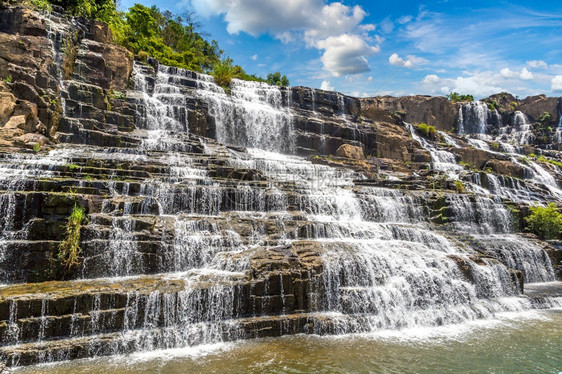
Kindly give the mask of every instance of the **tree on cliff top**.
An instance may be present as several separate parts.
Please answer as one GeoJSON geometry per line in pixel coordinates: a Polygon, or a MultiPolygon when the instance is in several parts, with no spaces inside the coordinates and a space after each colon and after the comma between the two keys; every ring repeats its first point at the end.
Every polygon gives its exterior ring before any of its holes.
{"type": "Polygon", "coordinates": [[[212,72],[216,69],[221,69],[216,75],[253,81],[267,82],[274,85],[289,86],[289,80],[278,72],[269,75],[267,80],[255,75],[247,74],[241,66],[232,64],[232,60],[223,58],[223,52],[215,40],[208,41],[199,30],[199,25],[193,13],[187,12],[183,17],[175,15],[168,11],[161,11],[157,6],[147,7],[138,3],[125,12],[117,10],[115,0],[31,0],[32,4],[41,9],[45,9],[43,1],[63,7],[70,14],[93,19],[107,23],[113,34],[116,43],[127,48],[139,57],[148,56],[156,58],[163,64],[201,72],[212,72]]]}

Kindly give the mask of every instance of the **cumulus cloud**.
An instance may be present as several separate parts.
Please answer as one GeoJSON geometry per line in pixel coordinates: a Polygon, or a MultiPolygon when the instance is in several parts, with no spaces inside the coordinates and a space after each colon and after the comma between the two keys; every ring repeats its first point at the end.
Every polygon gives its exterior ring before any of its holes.
{"type": "Polygon", "coordinates": [[[368,45],[360,36],[345,34],[337,37],[330,37],[317,43],[317,47],[325,51],[321,59],[324,66],[332,75],[337,77],[342,75],[353,74],[357,74],[370,71],[366,57],[377,53],[381,50],[377,47],[368,45]]]}
{"type": "Polygon", "coordinates": [[[513,71],[508,68],[505,68],[500,71],[500,74],[505,78],[518,78],[524,80],[529,80],[534,79],[534,77],[533,73],[528,70],[527,68],[523,68],[520,72],[513,71]]]}
{"type": "Polygon", "coordinates": [[[554,92],[562,92],[562,75],[556,75],[551,81],[551,90],[554,92]]]}
{"type": "Polygon", "coordinates": [[[372,37],[368,34],[376,29],[373,24],[362,24],[367,13],[359,6],[347,6],[340,2],[333,2],[326,4],[324,0],[200,0],[190,0],[194,8],[202,16],[222,15],[227,25],[227,31],[232,34],[243,32],[256,36],[265,33],[269,33],[284,43],[300,40],[304,41],[307,47],[319,49],[323,51],[322,61],[326,70],[336,76],[361,73],[369,70],[367,57],[379,51],[378,45],[371,45],[372,37]]]}
{"type": "Polygon", "coordinates": [[[527,68],[523,68],[519,77],[524,80],[529,80],[534,79],[534,75],[529,71],[528,72],[527,68]]]}
{"type": "Polygon", "coordinates": [[[464,94],[471,94],[477,97],[484,97],[507,90],[505,88],[500,86],[498,82],[501,78],[500,74],[489,72],[481,72],[466,76],[459,76],[455,78],[442,78],[434,74],[428,75],[424,78],[422,82],[431,92],[436,93],[447,94],[454,91],[464,94]]]}
{"type": "Polygon", "coordinates": [[[546,69],[548,66],[549,65],[545,62],[541,60],[530,60],[532,61],[527,61],[527,66],[538,69],[546,69]]]}
{"type": "Polygon", "coordinates": [[[256,54],[252,56],[251,55],[251,59],[254,61],[256,61],[258,59],[258,55],[256,54]]]}
{"type": "Polygon", "coordinates": [[[321,85],[320,89],[322,90],[329,91],[334,91],[334,86],[332,86],[330,82],[325,80],[324,80],[321,85]]]}
{"type": "Polygon", "coordinates": [[[399,54],[393,53],[389,58],[389,62],[391,65],[404,67],[411,68],[413,67],[413,63],[409,60],[405,60],[398,55],[399,54]]]}
{"type": "Polygon", "coordinates": [[[431,75],[426,75],[423,81],[424,83],[428,83],[432,84],[437,83],[441,80],[440,79],[437,75],[433,74],[429,74],[431,75]]]}

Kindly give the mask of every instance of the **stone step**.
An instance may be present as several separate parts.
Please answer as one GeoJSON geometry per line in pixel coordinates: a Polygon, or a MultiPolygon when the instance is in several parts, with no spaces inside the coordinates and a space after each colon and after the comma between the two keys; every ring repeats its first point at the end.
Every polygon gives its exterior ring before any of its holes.
{"type": "MultiPolygon", "coordinates": [[[[10,367],[34,365],[39,363],[63,361],[75,359],[98,357],[120,354],[128,354],[151,349],[145,344],[149,342],[158,345],[153,348],[177,348],[208,343],[228,342],[243,339],[270,337],[277,337],[291,334],[328,332],[333,329],[331,320],[321,315],[301,313],[285,315],[281,317],[258,317],[224,321],[213,326],[213,333],[211,337],[205,337],[203,333],[194,333],[191,339],[178,339],[178,332],[172,328],[135,330],[124,332],[110,332],[99,334],[29,343],[0,347],[0,359],[10,367]]],[[[201,326],[201,331],[207,326],[201,326]]]]}

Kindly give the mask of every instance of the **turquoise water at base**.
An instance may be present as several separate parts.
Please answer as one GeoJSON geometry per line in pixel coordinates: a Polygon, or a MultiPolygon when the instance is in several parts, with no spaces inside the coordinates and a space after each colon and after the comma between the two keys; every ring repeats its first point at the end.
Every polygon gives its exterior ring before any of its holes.
{"type": "Polygon", "coordinates": [[[502,314],[495,320],[475,321],[460,325],[399,331],[385,331],[371,334],[321,337],[304,335],[239,342],[209,346],[142,353],[127,356],[107,357],[19,369],[15,373],[54,373],[58,374],[83,373],[157,373],[168,374],[191,373],[556,373],[562,372],[562,309],[502,314]]]}

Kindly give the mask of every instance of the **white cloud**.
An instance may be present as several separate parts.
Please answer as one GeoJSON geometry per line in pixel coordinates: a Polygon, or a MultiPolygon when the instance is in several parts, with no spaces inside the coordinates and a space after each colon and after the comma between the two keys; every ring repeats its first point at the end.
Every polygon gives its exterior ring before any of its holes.
{"type": "Polygon", "coordinates": [[[326,3],[321,0],[190,0],[194,8],[202,16],[222,15],[227,25],[227,31],[231,34],[246,32],[255,36],[265,33],[269,33],[284,43],[303,40],[308,48],[315,48],[324,51],[322,58],[323,67],[335,76],[361,73],[369,70],[367,57],[379,51],[378,45],[371,45],[372,38],[368,33],[375,30],[375,25],[362,23],[367,13],[359,6],[348,7],[341,2],[326,3]]]}
{"type": "Polygon", "coordinates": [[[413,67],[413,63],[409,60],[405,60],[398,55],[398,54],[395,53],[390,56],[388,60],[391,65],[404,67],[411,68],[413,67]]]}
{"type": "Polygon", "coordinates": [[[500,73],[501,75],[506,78],[512,78],[517,76],[517,73],[513,71],[508,68],[505,68],[500,71],[500,73]]]}
{"type": "Polygon", "coordinates": [[[410,22],[413,18],[412,16],[408,15],[404,16],[401,17],[396,21],[400,24],[404,24],[410,22]]]}
{"type": "Polygon", "coordinates": [[[413,55],[408,55],[407,58],[410,61],[415,65],[417,66],[427,64],[429,61],[427,59],[413,55]]]}
{"type": "Polygon", "coordinates": [[[256,61],[258,59],[258,55],[256,54],[252,56],[251,55],[251,59],[254,61],[256,61]]]}
{"type": "Polygon", "coordinates": [[[320,88],[321,90],[330,91],[334,91],[334,86],[332,86],[330,82],[325,80],[326,81],[323,81],[320,88]]]}
{"type": "Polygon", "coordinates": [[[551,81],[551,90],[554,92],[562,92],[562,75],[556,75],[551,81]]]}
{"type": "Polygon", "coordinates": [[[497,83],[502,80],[501,75],[493,72],[479,72],[466,76],[459,76],[456,78],[440,78],[439,76],[432,74],[425,77],[422,82],[425,88],[430,90],[431,93],[447,94],[454,91],[463,94],[471,94],[479,98],[484,97],[507,90],[497,83]]]}
{"type": "Polygon", "coordinates": [[[523,68],[519,77],[524,80],[529,80],[534,79],[534,75],[529,71],[528,72],[527,68],[523,68]]]}
{"type": "Polygon", "coordinates": [[[526,62],[527,66],[532,67],[530,68],[545,69],[548,67],[548,64],[545,62],[541,60],[532,60],[526,62]]]}
{"type": "Polygon", "coordinates": [[[518,78],[524,80],[529,80],[534,79],[534,77],[533,73],[528,70],[527,68],[523,68],[520,73],[515,71],[513,71],[508,68],[505,68],[500,71],[500,74],[505,78],[518,78]]]}
{"type": "Polygon", "coordinates": [[[437,75],[433,74],[429,74],[431,75],[426,75],[423,81],[424,83],[428,83],[432,84],[437,83],[441,80],[440,79],[437,75]]]}
{"type": "Polygon", "coordinates": [[[337,77],[342,75],[363,73],[364,72],[370,71],[366,57],[377,53],[381,50],[377,47],[368,45],[360,36],[345,34],[337,37],[330,37],[317,43],[317,47],[325,51],[321,58],[324,68],[332,73],[332,75],[337,77]]]}

